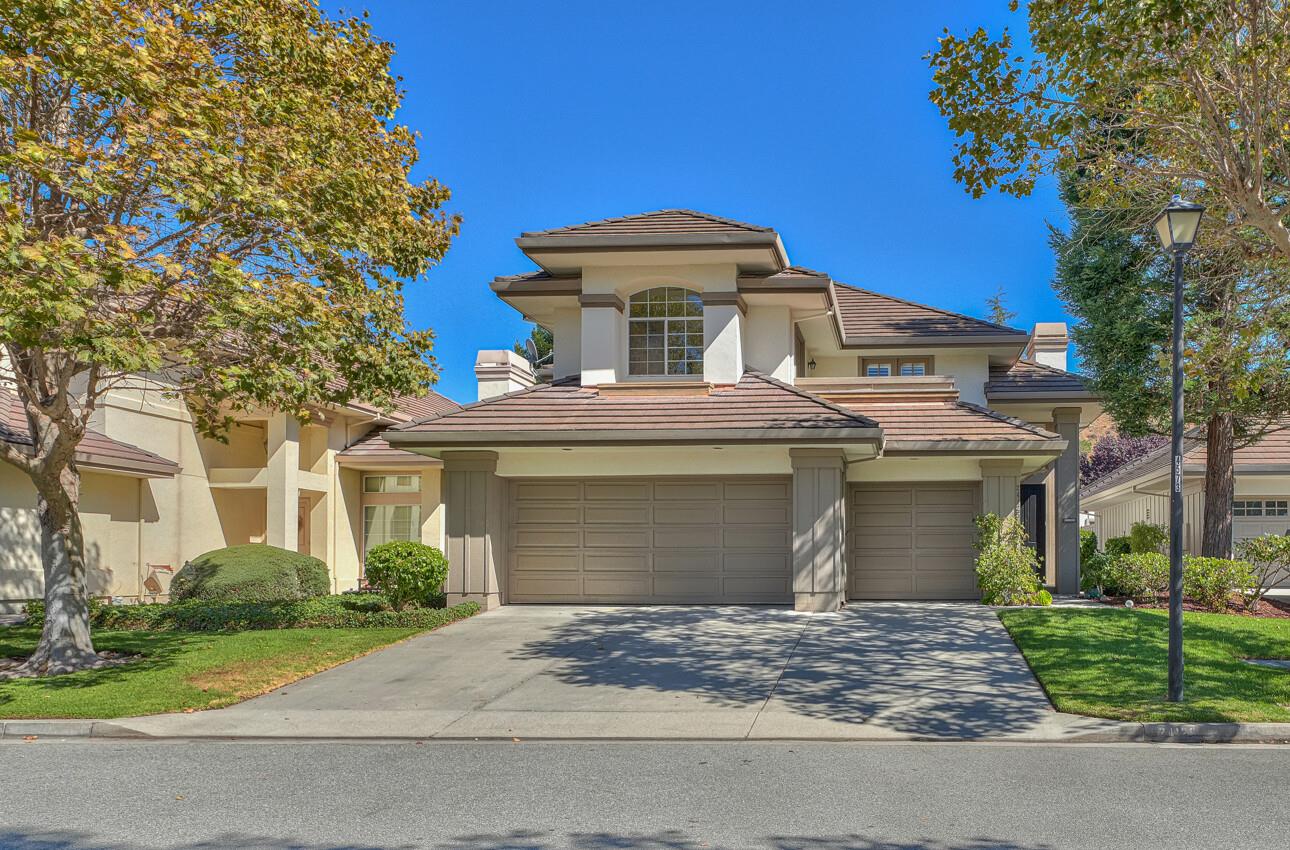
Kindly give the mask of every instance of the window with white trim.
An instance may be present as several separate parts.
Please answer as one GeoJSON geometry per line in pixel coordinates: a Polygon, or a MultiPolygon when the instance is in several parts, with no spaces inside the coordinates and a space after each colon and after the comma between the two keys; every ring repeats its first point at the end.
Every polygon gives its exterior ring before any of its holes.
{"type": "Polygon", "coordinates": [[[420,505],[404,504],[370,504],[364,506],[364,516],[363,539],[365,555],[374,546],[393,541],[417,541],[421,540],[420,523],[420,505]]]}
{"type": "Polygon", "coordinates": [[[420,489],[420,476],[412,474],[384,474],[380,475],[365,475],[363,481],[363,492],[368,494],[387,493],[418,493],[420,489]]]}
{"type": "Polygon", "coordinates": [[[1290,499],[1274,499],[1252,500],[1233,500],[1233,517],[1284,517],[1290,515],[1290,499]]]}
{"type": "Polygon", "coordinates": [[[657,287],[634,294],[629,300],[628,319],[628,374],[634,376],[657,376],[702,375],[704,348],[703,304],[699,293],[680,287],[657,287]]]}

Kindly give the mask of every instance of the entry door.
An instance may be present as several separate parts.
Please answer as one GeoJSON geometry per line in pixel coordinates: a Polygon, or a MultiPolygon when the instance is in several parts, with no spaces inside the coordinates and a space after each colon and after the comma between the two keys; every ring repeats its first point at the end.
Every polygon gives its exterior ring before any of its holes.
{"type": "Polygon", "coordinates": [[[307,497],[300,497],[298,503],[298,532],[297,551],[303,554],[310,554],[311,524],[311,500],[307,497]]]}
{"type": "Polygon", "coordinates": [[[1020,486],[1020,516],[1028,538],[1029,545],[1035,552],[1038,562],[1038,573],[1041,580],[1045,577],[1046,555],[1046,486],[1042,484],[1029,484],[1020,486]]]}

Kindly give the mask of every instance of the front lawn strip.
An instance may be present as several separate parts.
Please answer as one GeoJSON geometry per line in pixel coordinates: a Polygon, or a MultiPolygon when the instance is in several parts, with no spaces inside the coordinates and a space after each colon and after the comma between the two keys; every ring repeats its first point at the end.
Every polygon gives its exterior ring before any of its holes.
{"type": "Polygon", "coordinates": [[[1246,663],[1244,658],[1290,658],[1290,620],[1220,614],[1186,613],[1184,619],[1185,702],[1176,705],[1165,701],[1167,678],[1167,613],[1162,611],[1075,608],[1003,610],[998,614],[1058,711],[1137,722],[1290,722],[1290,672],[1246,663]]]}

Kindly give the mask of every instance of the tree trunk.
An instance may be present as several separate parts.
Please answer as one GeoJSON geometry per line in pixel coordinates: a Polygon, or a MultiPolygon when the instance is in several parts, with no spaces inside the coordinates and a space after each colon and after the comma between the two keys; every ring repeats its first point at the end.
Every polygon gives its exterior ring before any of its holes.
{"type": "Polygon", "coordinates": [[[80,476],[74,465],[69,464],[56,471],[46,470],[32,475],[37,488],[44,577],[45,616],[41,639],[34,653],[19,669],[19,675],[56,675],[94,666],[98,660],[90,635],[87,581],[83,534],[79,512],[80,476]]]}
{"type": "Polygon", "coordinates": [[[1201,554],[1208,557],[1232,558],[1233,537],[1232,518],[1232,504],[1234,493],[1234,441],[1233,418],[1229,413],[1215,414],[1207,424],[1207,456],[1204,495],[1204,515],[1201,554]]]}

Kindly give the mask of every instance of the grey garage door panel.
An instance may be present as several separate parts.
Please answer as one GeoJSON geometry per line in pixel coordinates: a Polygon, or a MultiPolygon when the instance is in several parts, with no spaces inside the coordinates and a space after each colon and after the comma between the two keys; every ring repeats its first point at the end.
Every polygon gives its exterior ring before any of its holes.
{"type": "Polygon", "coordinates": [[[680,603],[783,603],[791,600],[791,482],[788,478],[741,478],[661,479],[514,480],[510,484],[509,599],[514,602],[680,603]]]}
{"type": "Polygon", "coordinates": [[[931,483],[853,485],[849,495],[849,596],[858,599],[978,599],[974,568],[974,518],[979,511],[980,485],[975,483],[931,483]]]}

